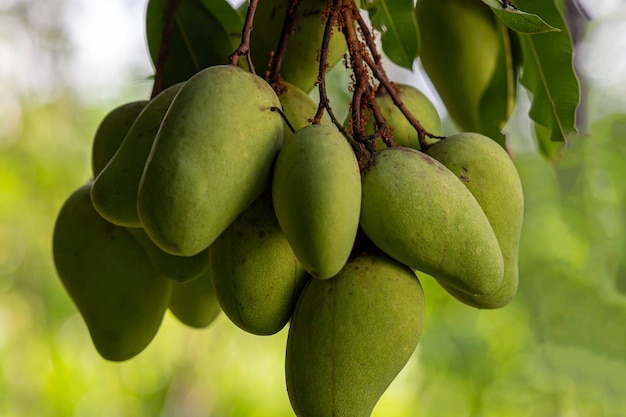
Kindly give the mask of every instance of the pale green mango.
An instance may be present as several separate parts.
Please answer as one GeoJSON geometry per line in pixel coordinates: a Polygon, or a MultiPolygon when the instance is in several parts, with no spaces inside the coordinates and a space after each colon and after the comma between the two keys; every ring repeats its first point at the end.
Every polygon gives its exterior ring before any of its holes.
{"type": "MultiPolygon", "coordinates": [[[[282,83],[283,89],[278,96],[282,106],[285,115],[294,129],[296,131],[310,124],[317,112],[318,104],[307,94],[299,88],[286,82],[282,83]]],[[[293,137],[293,134],[285,122],[284,129],[285,134],[284,139],[285,143],[293,137]]],[[[321,124],[327,124],[326,119],[322,117],[321,124]]]]}
{"type": "Polygon", "coordinates": [[[392,257],[414,269],[428,274],[440,281],[462,291],[474,294],[487,294],[497,290],[503,280],[504,269],[503,260],[496,236],[479,204],[470,192],[451,171],[430,156],[411,148],[396,147],[384,149],[376,153],[363,175],[363,196],[360,222],[363,229],[375,245],[392,257]]]}
{"type": "Polygon", "coordinates": [[[507,152],[493,140],[483,135],[475,133],[462,133],[448,137],[428,148],[427,153],[451,170],[476,198],[487,218],[498,240],[504,263],[504,276],[502,284],[496,291],[485,294],[468,294],[451,288],[447,288],[453,296],[470,305],[480,308],[499,308],[508,304],[516,294],[518,286],[518,255],[524,209],[524,202],[521,182],[514,164],[507,152]]]}
{"type": "Polygon", "coordinates": [[[495,73],[500,46],[500,35],[497,28],[495,17],[490,8],[479,0],[419,0],[415,9],[422,40],[420,55],[422,65],[442,99],[452,118],[463,131],[480,131],[479,109],[481,100],[495,73]]]}
{"type": "Polygon", "coordinates": [[[411,270],[381,253],[359,255],[351,260],[337,276],[328,280],[311,279],[301,294],[290,323],[285,360],[287,389],[292,407],[298,417],[369,417],[378,400],[413,354],[421,335],[425,311],[424,294],[419,281],[411,270]]]}
{"type": "Polygon", "coordinates": [[[160,249],[141,228],[128,228],[127,230],[131,233],[140,244],[154,267],[159,273],[168,278],[179,283],[184,283],[193,280],[205,272],[209,269],[209,252],[208,248],[192,256],[179,256],[170,254],[160,249]]]}
{"type": "Polygon", "coordinates": [[[283,148],[278,157],[274,171],[272,190],[274,207],[277,219],[299,261],[310,274],[320,279],[329,278],[338,273],[345,264],[351,252],[357,232],[361,198],[360,172],[357,160],[351,147],[343,136],[334,126],[310,125],[298,131],[294,136],[283,148]]]}
{"type": "Polygon", "coordinates": [[[150,101],[133,124],[118,150],[103,170],[96,178],[93,185],[91,197],[94,207],[105,220],[120,226],[137,228],[141,226],[137,212],[137,194],[142,173],[156,135],[168,109],[171,103],[183,84],[179,83],[166,89],[150,101]]]}
{"type": "Polygon", "coordinates": [[[220,236],[210,247],[211,274],[217,298],[223,310],[233,323],[249,333],[261,335],[271,335],[281,330],[289,320],[298,295],[308,275],[298,261],[276,219],[272,206],[271,193],[267,192],[258,199],[241,214],[220,236]]]}
{"type": "Polygon", "coordinates": [[[126,103],[117,107],[112,110],[103,118],[98,127],[94,136],[91,153],[91,163],[93,178],[97,177],[109,162],[118,149],[135,120],[148,103],[147,99],[126,103]]]}
{"type": "Polygon", "coordinates": [[[125,229],[110,223],[101,218],[92,206],[90,198],[91,183],[77,189],[65,202],[56,220],[53,236],[53,255],[56,269],[63,285],[77,307],[86,324],[95,347],[103,358],[113,361],[121,361],[129,359],[141,352],[150,342],[158,331],[169,302],[171,287],[170,281],[160,275],[152,266],[141,247],[125,229]]]}
{"type": "Polygon", "coordinates": [[[208,270],[199,276],[189,281],[182,283],[174,283],[170,300],[169,308],[176,318],[184,324],[190,327],[197,328],[203,328],[208,326],[219,316],[221,309],[214,291],[210,272],[208,270]]]}
{"type": "Polygon", "coordinates": [[[258,76],[232,65],[210,67],[199,72],[187,81],[173,101],[160,129],[145,167],[140,183],[138,197],[138,212],[141,223],[149,236],[164,251],[175,255],[192,256],[207,248],[246,207],[250,204],[269,186],[272,167],[283,142],[283,122],[279,113],[270,109],[280,106],[280,101],[270,86],[258,76]]]}
{"type": "MultiPolygon", "coordinates": [[[[396,145],[420,150],[420,145],[417,132],[395,104],[386,89],[380,89],[376,96],[376,101],[387,124],[392,130],[392,139],[396,145]]],[[[400,98],[405,106],[428,132],[437,136],[443,136],[442,122],[436,108],[425,94],[415,87],[407,84],[396,84],[400,98]]],[[[365,135],[372,135],[375,131],[375,119],[369,110],[365,109],[363,113],[364,131],[365,135]]],[[[379,137],[376,142],[377,150],[387,147],[379,137]]],[[[351,117],[349,113],[343,126],[351,126],[351,117]]],[[[427,143],[433,143],[438,140],[426,137],[427,143]]]]}
{"type": "MultiPolygon", "coordinates": [[[[318,52],[321,46],[324,32],[326,19],[324,14],[327,4],[327,0],[301,0],[296,13],[297,23],[293,34],[289,37],[288,46],[281,65],[281,74],[283,79],[308,93],[313,87],[319,73],[318,52]]],[[[257,7],[251,39],[250,53],[257,72],[260,76],[265,77],[271,55],[277,48],[288,7],[289,0],[264,0],[259,2],[257,7]]],[[[335,66],[347,51],[347,45],[344,37],[336,24],[330,40],[327,64],[331,67],[335,66]]]]}

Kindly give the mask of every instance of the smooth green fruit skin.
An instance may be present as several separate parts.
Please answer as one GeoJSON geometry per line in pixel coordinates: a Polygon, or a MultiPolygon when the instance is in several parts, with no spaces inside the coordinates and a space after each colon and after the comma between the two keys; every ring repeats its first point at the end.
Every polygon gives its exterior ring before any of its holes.
{"type": "Polygon", "coordinates": [[[310,125],[298,131],[280,152],[274,171],[272,190],[274,207],[277,219],[299,261],[311,275],[321,279],[330,278],[339,272],[345,264],[351,252],[357,233],[361,199],[361,186],[358,162],[351,147],[340,132],[334,126],[310,125]]]}
{"type": "Polygon", "coordinates": [[[379,252],[359,256],[351,260],[337,276],[329,280],[310,279],[300,297],[290,323],[285,360],[287,389],[293,409],[298,417],[369,417],[378,400],[407,362],[417,346],[422,331],[425,308],[423,290],[417,278],[409,268],[379,252]]]}
{"type": "MultiPolygon", "coordinates": [[[[404,84],[396,84],[400,98],[406,107],[416,118],[428,133],[438,136],[443,136],[442,122],[436,108],[424,93],[418,89],[410,85],[404,84]]],[[[419,150],[421,147],[419,141],[417,132],[393,101],[387,90],[385,90],[376,96],[376,101],[385,119],[388,126],[392,128],[393,132],[393,140],[396,145],[415,149],[419,150]]],[[[367,119],[364,131],[366,135],[372,135],[375,131],[375,120],[368,110],[364,115],[367,119]]],[[[377,149],[382,149],[386,146],[381,139],[377,139],[376,143],[377,149]]],[[[427,142],[432,143],[438,140],[427,137],[427,142]]]]}
{"type": "Polygon", "coordinates": [[[140,181],[145,164],[162,121],[171,103],[183,84],[179,83],[168,88],[152,99],[136,119],[116,153],[95,180],[93,185],[91,198],[95,208],[104,219],[112,223],[120,226],[137,228],[141,226],[137,212],[137,195],[140,181]]]}
{"type": "Polygon", "coordinates": [[[155,269],[161,274],[167,278],[180,283],[184,283],[193,280],[206,272],[209,268],[209,252],[208,248],[192,256],[179,256],[170,254],[160,249],[141,228],[128,228],[128,230],[143,248],[145,252],[155,269]]]}
{"type": "Polygon", "coordinates": [[[93,178],[97,177],[117,151],[135,120],[148,103],[147,99],[126,103],[119,106],[110,111],[102,120],[99,125],[94,136],[91,153],[91,163],[93,178]]]}
{"type": "Polygon", "coordinates": [[[138,212],[141,223],[152,240],[163,250],[174,255],[192,256],[207,248],[246,207],[250,204],[269,186],[272,167],[283,142],[283,122],[279,113],[271,110],[272,107],[280,107],[280,102],[271,87],[259,77],[235,66],[223,65],[202,70],[187,81],[174,100],[160,129],[145,167],[138,192],[138,212]]]}
{"type": "MultiPolygon", "coordinates": [[[[291,124],[295,131],[311,124],[311,120],[315,117],[319,105],[307,94],[299,88],[286,82],[283,82],[283,90],[278,96],[282,106],[285,115],[291,124]]],[[[285,122],[284,129],[285,133],[284,138],[284,143],[287,143],[293,136],[293,134],[285,122]]],[[[322,117],[321,124],[327,124],[326,119],[322,117]]]]}
{"type": "Polygon", "coordinates": [[[182,283],[173,283],[172,292],[169,305],[169,309],[180,322],[190,327],[197,328],[204,328],[209,326],[220,315],[221,309],[214,291],[210,272],[208,270],[199,276],[189,281],[182,283]]]}
{"type": "Polygon", "coordinates": [[[494,15],[488,6],[479,1],[457,0],[418,0],[416,9],[416,13],[422,40],[420,55],[422,65],[442,99],[452,118],[463,131],[480,131],[479,109],[481,100],[495,73],[500,45],[499,35],[494,15]]]}
{"type": "Polygon", "coordinates": [[[95,347],[103,358],[113,361],[124,361],[140,353],[150,342],[158,331],[170,299],[171,283],[155,271],[141,247],[125,229],[107,222],[100,217],[91,204],[90,197],[91,183],[77,189],[65,202],[56,220],[53,236],[53,258],[60,279],[84,319],[95,347]]]}
{"type": "Polygon", "coordinates": [[[295,303],[308,275],[298,261],[277,221],[273,209],[269,190],[247,208],[220,236],[210,247],[210,269],[217,298],[223,310],[233,323],[249,333],[260,335],[269,335],[279,332],[285,325],[291,316],[295,303]]]}
{"type": "MultiPolygon", "coordinates": [[[[284,56],[281,67],[281,76],[288,82],[308,93],[313,87],[319,73],[318,52],[322,43],[326,20],[322,17],[327,5],[327,0],[301,0],[296,11],[297,23],[293,34],[289,37],[287,50],[284,56]]],[[[251,35],[251,54],[258,74],[264,78],[268,67],[271,53],[277,49],[289,2],[284,0],[262,0],[258,5],[255,16],[255,25],[251,35]]],[[[347,51],[347,45],[344,37],[335,25],[330,41],[327,63],[331,68],[339,62],[347,51]]]]}
{"type": "Polygon", "coordinates": [[[482,295],[473,295],[450,289],[452,295],[464,302],[477,308],[500,308],[511,302],[517,291],[518,285],[518,256],[524,208],[523,190],[520,179],[514,164],[507,152],[498,144],[488,137],[475,133],[461,133],[449,137],[435,144],[428,149],[427,153],[440,162],[453,172],[475,197],[490,223],[501,248],[504,264],[504,277],[501,286],[494,292],[482,295]]]}
{"type": "Polygon", "coordinates": [[[395,147],[383,149],[376,154],[363,176],[363,196],[360,222],[363,229],[375,245],[392,257],[413,269],[421,271],[459,290],[474,294],[486,294],[495,291],[501,284],[504,272],[503,259],[498,242],[487,218],[475,198],[450,170],[430,156],[410,148],[395,147]]]}

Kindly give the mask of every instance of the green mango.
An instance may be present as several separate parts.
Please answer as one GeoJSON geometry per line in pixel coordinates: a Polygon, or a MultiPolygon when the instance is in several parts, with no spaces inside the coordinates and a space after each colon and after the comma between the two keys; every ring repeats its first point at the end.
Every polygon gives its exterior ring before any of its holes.
{"type": "Polygon", "coordinates": [[[504,273],[503,282],[496,291],[485,294],[469,294],[444,286],[456,298],[474,307],[491,309],[503,307],[511,302],[517,291],[519,275],[518,270],[518,256],[524,210],[524,202],[521,182],[515,166],[507,152],[498,144],[488,137],[475,133],[461,133],[449,137],[431,146],[427,151],[429,155],[439,161],[455,174],[477,200],[490,223],[500,246],[504,264],[504,273]]]}
{"type": "Polygon", "coordinates": [[[321,279],[329,278],[338,273],[345,264],[350,254],[356,237],[361,199],[360,171],[357,160],[351,147],[343,136],[334,126],[310,125],[296,132],[294,136],[283,148],[279,154],[274,171],[272,187],[274,207],[277,219],[299,261],[310,274],[321,279]]]}
{"type": "Polygon", "coordinates": [[[109,162],[118,149],[135,120],[148,103],[147,99],[126,103],[115,108],[108,113],[102,120],[96,130],[92,144],[91,157],[91,163],[93,178],[97,177],[109,162]]]}
{"type": "Polygon", "coordinates": [[[53,256],[57,272],[62,283],[84,319],[95,347],[103,358],[113,361],[124,361],[140,353],[150,342],[158,331],[169,302],[171,283],[154,269],[141,247],[126,229],[112,224],[101,218],[92,206],[90,198],[91,182],[77,189],[66,201],[57,217],[53,234],[53,256]]]}
{"type": "Polygon", "coordinates": [[[503,280],[504,268],[502,254],[496,237],[487,218],[475,198],[450,170],[428,155],[410,148],[394,147],[381,150],[375,154],[363,175],[363,196],[360,223],[364,231],[374,244],[389,255],[413,269],[421,271],[454,288],[473,294],[487,294],[497,290],[503,280]]]}
{"type": "MultiPolygon", "coordinates": [[[[380,89],[376,96],[376,101],[387,124],[392,130],[393,135],[392,139],[396,145],[420,150],[420,145],[417,132],[395,104],[386,89],[380,89]]],[[[407,84],[395,84],[398,89],[398,93],[402,102],[428,132],[437,136],[443,136],[442,122],[436,108],[424,93],[415,87],[407,84]]],[[[365,109],[362,117],[365,124],[364,129],[365,135],[372,135],[375,131],[375,120],[369,109],[365,109]]],[[[349,113],[343,126],[349,127],[351,133],[351,114],[349,113]]],[[[387,147],[379,137],[376,142],[376,149],[387,147]]],[[[427,142],[432,143],[438,140],[426,137],[427,142]]]]}
{"type": "Polygon", "coordinates": [[[210,247],[210,269],[217,298],[223,310],[233,323],[249,333],[260,335],[269,335],[279,332],[285,325],[291,316],[293,308],[307,276],[304,268],[300,265],[278,223],[273,210],[271,192],[266,192],[250,206],[228,227],[210,247]]]}
{"type": "MultiPolygon", "coordinates": [[[[286,82],[282,82],[283,89],[278,96],[282,106],[284,114],[291,124],[295,131],[309,125],[317,113],[318,105],[311,97],[299,88],[286,82]]],[[[284,129],[285,133],[284,138],[284,142],[286,143],[293,137],[293,133],[285,123],[284,129]]],[[[326,119],[322,117],[321,124],[327,124],[326,119]]]]}
{"type": "Polygon", "coordinates": [[[423,67],[442,99],[452,118],[463,131],[480,131],[480,123],[479,112],[481,100],[495,73],[501,43],[495,17],[489,6],[478,0],[419,0],[415,11],[422,39],[420,57],[423,67]]]}
{"type": "Polygon", "coordinates": [[[283,122],[279,113],[270,109],[280,106],[280,101],[270,86],[259,77],[236,66],[222,65],[207,68],[199,72],[187,81],[173,101],[157,135],[140,182],[137,203],[140,222],[150,237],[162,250],[175,255],[192,256],[207,248],[235,219],[252,202],[269,186],[272,167],[283,142],[283,122]]]}
{"type": "Polygon", "coordinates": [[[142,173],[156,135],[170,105],[183,84],[179,83],[166,89],[150,101],[134,122],[116,153],[95,180],[92,189],[91,197],[94,207],[105,220],[120,226],[137,228],[141,226],[137,212],[137,194],[142,173]]]}
{"type": "MultiPolygon", "coordinates": [[[[324,13],[327,6],[327,0],[300,0],[296,15],[297,23],[293,33],[288,39],[288,46],[281,65],[281,74],[284,80],[298,87],[307,93],[312,89],[319,74],[318,52],[321,46],[324,32],[326,19],[324,13]]],[[[257,6],[251,40],[250,53],[257,72],[260,76],[265,76],[271,56],[277,48],[288,7],[289,0],[262,0],[257,6]]],[[[336,24],[330,40],[327,63],[330,68],[336,65],[347,51],[347,45],[344,37],[336,24]]]]}
{"type": "Polygon", "coordinates": [[[163,251],[157,246],[154,243],[142,228],[126,228],[140,244],[154,267],[159,273],[168,278],[179,283],[184,283],[193,280],[205,272],[209,269],[209,252],[208,248],[192,256],[181,256],[173,255],[163,251]]]}
{"type": "Polygon", "coordinates": [[[369,417],[378,400],[412,356],[421,336],[425,311],[424,294],[419,281],[411,270],[381,253],[362,254],[351,260],[337,276],[328,280],[311,279],[305,287],[297,303],[289,328],[285,364],[287,389],[292,407],[298,417],[369,417]]]}
{"type": "Polygon", "coordinates": [[[190,327],[197,328],[203,328],[208,326],[219,316],[221,309],[214,291],[210,272],[208,270],[199,276],[189,281],[182,283],[174,283],[170,300],[169,308],[176,318],[184,324],[190,327]]]}

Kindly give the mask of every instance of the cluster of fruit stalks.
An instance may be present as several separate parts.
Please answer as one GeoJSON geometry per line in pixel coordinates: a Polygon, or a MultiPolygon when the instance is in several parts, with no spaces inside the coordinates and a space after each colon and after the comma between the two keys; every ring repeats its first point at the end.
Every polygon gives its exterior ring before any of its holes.
{"type": "Polygon", "coordinates": [[[478,308],[499,308],[510,302],[518,288],[517,256],[523,205],[520,181],[508,154],[492,140],[476,133],[463,133],[426,143],[427,131],[405,110],[427,115],[431,132],[442,129],[433,105],[413,87],[393,85],[386,80],[373,46],[355,37],[360,14],[351,1],[335,0],[328,21],[341,15],[356,82],[351,116],[342,125],[332,116],[330,125],[323,117],[323,109],[331,110],[323,88],[329,37],[324,35],[320,61],[320,106],[300,89],[278,79],[279,95],[265,79],[236,65],[240,56],[247,55],[256,1],[251,1],[241,44],[231,58],[231,64],[208,67],[186,81],[164,89],[149,100],[128,103],[111,111],[98,126],[92,149],[93,178],[75,191],[65,202],[56,220],[53,239],[53,258],[61,281],[82,315],[98,352],[107,360],[128,360],[143,350],[155,336],[167,309],[191,327],[206,327],[222,310],[237,327],[254,334],[273,335],[289,323],[285,364],[287,391],[297,416],[369,416],[379,398],[410,358],[420,338],[424,315],[424,296],[416,271],[428,274],[456,299],[478,308]],[[388,94],[375,96],[365,61],[388,94]],[[353,136],[342,126],[353,126],[353,136]]]}

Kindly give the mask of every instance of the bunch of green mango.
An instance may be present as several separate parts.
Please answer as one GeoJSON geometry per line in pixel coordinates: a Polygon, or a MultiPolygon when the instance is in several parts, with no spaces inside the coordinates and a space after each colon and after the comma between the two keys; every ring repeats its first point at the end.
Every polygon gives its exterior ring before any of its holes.
{"type": "MultiPolygon", "coordinates": [[[[381,90],[375,99],[392,133],[393,147],[379,144],[364,163],[356,143],[333,124],[312,122],[319,105],[297,85],[285,83],[279,94],[262,78],[233,64],[206,67],[184,82],[169,87],[151,99],[119,106],[104,118],[95,135],[92,152],[93,178],[70,196],[58,215],[53,238],[54,260],[63,285],[83,317],[97,351],[107,360],[126,360],[140,353],[154,338],[167,310],[188,327],[205,328],[222,313],[235,325],[248,333],[270,336],[289,326],[285,363],[287,391],[297,416],[369,416],[382,394],[411,357],[420,339],[424,318],[424,294],[417,274],[428,274],[455,298],[475,308],[500,308],[511,302],[518,286],[517,256],[523,208],[521,185],[509,154],[491,138],[470,132],[442,138],[442,125],[435,108],[417,88],[399,84],[395,92],[434,138],[421,150],[416,131],[398,110],[388,92],[381,90]]],[[[364,112],[362,130],[369,136],[376,130],[371,116],[364,112]]]]}

